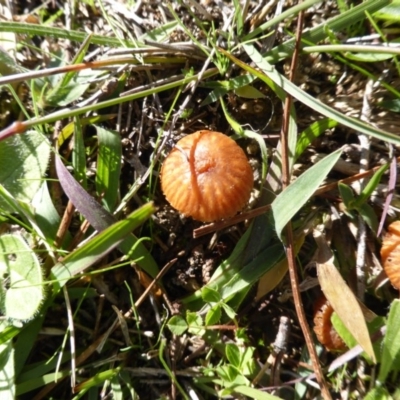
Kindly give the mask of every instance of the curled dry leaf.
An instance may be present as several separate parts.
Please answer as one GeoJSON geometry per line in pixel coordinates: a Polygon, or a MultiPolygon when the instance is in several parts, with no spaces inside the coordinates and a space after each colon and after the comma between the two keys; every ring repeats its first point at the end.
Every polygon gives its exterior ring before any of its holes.
{"type": "Polygon", "coordinates": [[[183,214],[200,221],[207,222],[228,218],[233,216],[245,206],[249,199],[253,185],[253,173],[244,151],[230,138],[222,133],[210,131],[199,131],[182,138],[164,161],[161,171],[161,186],[166,198],[171,205],[183,214]]]}
{"type": "Polygon", "coordinates": [[[388,232],[384,236],[382,241],[381,256],[383,267],[392,285],[396,288],[400,290],[400,221],[396,221],[388,226],[388,232]]]}
{"type": "Polygon", "coordinates": [[[317,300],[314,306],[314,316],[313,320],[314,324],[314,328],[313,329],[319,342],[329,351],[341,351],[346,349],[346,345],[337,332],[334,328],[331,321],[331,315],[335,311],[323,294],[317,300]]]}

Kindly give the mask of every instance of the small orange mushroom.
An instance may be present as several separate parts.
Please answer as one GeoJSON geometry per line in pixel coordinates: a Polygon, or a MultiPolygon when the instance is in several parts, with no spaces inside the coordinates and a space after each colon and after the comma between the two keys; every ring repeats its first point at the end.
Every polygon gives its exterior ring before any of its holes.
{"type": "Polygon", "coordinates": [[[161,187],[168,202],[176,209],[184,215],[203,222],[209,222],[228,218],[234,215],[244,207],[249,200],[253,184],[253,172],[244,152],[232,139],[222,133],[211,131],[199,131],[182,138],[164,161],[161,171],[161,187]]]}
{"type": "Polygon", "coordinates": [[[314,316],[313,320],[314,324],[314,328],[313,329],[319,342],[329,351],[336,352],[343,351],[346,347],[346,345],[333,326],[331,321],[331,317],[334,311],[328,300],[327,300],[322,293],[317,300],[314,305],[314,316]]]}
{"type": "Polygon", "coordinates": [[[388,231],[382,240],[381,257],[384,270],[390,281],[392,285],[396,288],[400,290],[400,221],[396,221],[388,226],[388,231]]]}

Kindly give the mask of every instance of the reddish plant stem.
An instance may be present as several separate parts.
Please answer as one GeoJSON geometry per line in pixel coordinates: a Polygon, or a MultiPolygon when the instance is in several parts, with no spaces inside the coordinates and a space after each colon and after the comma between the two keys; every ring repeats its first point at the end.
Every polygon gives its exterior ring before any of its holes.
{"type": "MultiPolygon", "coordinates": [[[[331,396],[324,378],[322,371],[314,345],[311,334],[306,318],[299,288],[299,283],[296,265],[293,232],[291,222],[289,222],[285,228],[287,244],[286,251],[288,261],[289,273],[294,302],[296,311],[302,331],[304,336],[316,377],[321,389],[321,392],[325,400],[330,400],[331,396]]],[[[291,96],[287,95],[285,100],[283,122],[281,134],[282,150],[282,186],[284,190],[289,185],[290,179],[290,175],[288,158],[288,136],[290,116],[290,111],[292,104],[292,100],[291,96]]],[[[300,46],[303,23],[303,12],[299,12],[296,36],[296,44],[293,55],[292,60],[289,79],[293,81],[296,69],[300,46]]]]}

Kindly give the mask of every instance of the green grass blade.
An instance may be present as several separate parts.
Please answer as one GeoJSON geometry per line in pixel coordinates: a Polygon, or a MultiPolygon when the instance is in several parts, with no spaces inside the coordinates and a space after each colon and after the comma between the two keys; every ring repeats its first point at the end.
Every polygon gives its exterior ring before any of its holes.
{"type": "Polygon", "coordinates": [[[382,359],[381,368],[379,374],[378,379],[381,383],[385,382],[388,375],[393,369],[394,364],[398,370],[400,366],[400,300],[394,299],[391,305],[388,318],[387,325],[387,329],[386,334],[383,341],[382,354],[382,359]]]}
{"type": "Polygon", "coordinates": [[[98,196],[101,198],[105,207],[109,212],[113,212],[116,206],[119,195],[119,187],[121,167],[122,148],[121,147],[121,137],[117,132],[96,126],[99,146],[96,176],[96,188],[98,196]]]}
{"type": "Polygon", "coordinates": [[[254,47],[244,44],[243,47],[249,56],[261,70],[262,72],[258,71],[227,53],[224,53],[242,68],[258,77],[268,84],[275,91],[277,86],[282,89],[293,97],[314,110],[329,118],[331,118],[344,125],[354,130],[371,136],[389,143],[400,145],[400,139],[398,136],[373,127],[359,120],[347,116],[321,102],[302,90],[279,73],[272,65],[268,63],[254,47]]]}
{"type": "MultiPolygon", "coordinates": [[[[57,155],[55,158],[57,173],[62,187],[65,193],[71,200],[74,205],[97,231],[102,231],[108,227],[116,221],[115,217],[106,210],[90,195],[79,184],[72,176],[57,155]]],[[[137,260],[138,265],[153,278],[158,274],[158,267],[152,256],[141,242],[131,233],[119,246],[120,250],[133,259],[137,260]]]]}
{"type": "Polygon", "coordinates": [[[339,149],[321,160],[301,175],[281,193],[276,197],[271,206],[275,223],[276,233],[280,238],[284,228],[287,224],[301,208],[310,198],[326,177],[341,155],[341,150],[339,149]]]}
{"type": "Polygon", "coordinates": [[[132,213],[127,218],[112,225],[100,233],[84,245],[68,255],[60,262],[53,267],[51,275],[51,279],[56,281],[53,288],[57,293],[67,281],[88,268],[117,246],[120,242],[136,228],[144,222],[154,211],[154,207],[150,202],[132,213]]]}
{"type": "MultiPolygon", "coordinates": [[[[310,31],[303,32],[302,38],[306,42],[317,43],[327,37],[327,30],[336,32],[347,28],[351,25],[365,19],[365,12],[373,13],[381,9],[386,5],[390,4],[391,0],[368,0],[331,19],[322,23],[316,27],[309,30],[310,31]]],[[[274,48],[265,55],[268,62],[275,63],[292,55],[295,45],[295,37],[282,44],[274,48]]],[[[270,27],[265,24],[258,29],[266,29],[270,27]]],[[[268,22],[273,27],[274,19],[268,22]]],[[[307,2],[303,2],[300,6],[304,6],[307,2]]],[[[250,34],[252,38],[256,30],[250,34]]]]}

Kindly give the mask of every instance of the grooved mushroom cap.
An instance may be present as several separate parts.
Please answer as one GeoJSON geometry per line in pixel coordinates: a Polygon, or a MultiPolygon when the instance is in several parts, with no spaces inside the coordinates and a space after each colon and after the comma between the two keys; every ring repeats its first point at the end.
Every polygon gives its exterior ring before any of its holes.
{"type": "Polygon", "coordinates": [[[230,138],[222,133],[210,131],[199,131],[182,138],[164,161],[161,171],[161,186],[166,198],[171,205],[183,214],[199,221],[208,222],[228,218],[234,215],[243,208],[249,199],[253,184],[253,173],[244,151],[230,138]]]}

